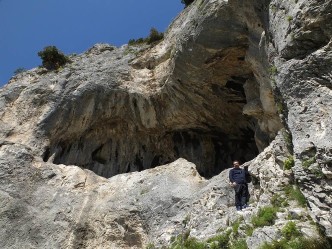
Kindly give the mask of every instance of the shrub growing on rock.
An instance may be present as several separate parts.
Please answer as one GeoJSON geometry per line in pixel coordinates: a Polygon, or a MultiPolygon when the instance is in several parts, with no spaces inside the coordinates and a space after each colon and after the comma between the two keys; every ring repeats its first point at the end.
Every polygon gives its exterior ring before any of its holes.
{"type": "Polygon", "coordinates": [[[26,71],[27,71],[27,69],[20,67],[21,68],[17,68],[14,72],[14,75],[17,75],[26,71]]]}
{"type": "Polygon", "coordinates": [[[42,59],[42,66],[49,70],[56,70],[70,61],[67,56],[66,56],[54,46],[48,46],[43,49],[43,50],[38,52],[38,56],[42,59]]]}
{"type": "Polygon", "coordinates": [[[278,210],[278,208],[277,207],[267,206],[266,207],[260,208],[257,214],[257,215],[252,217],[252,223],[254,226],[255,227],[260,227],[273,225],[276,218],[277,218],[276,214],[278,210]]]}
{"type": "Polygon", "coordinates": [[[287,197],[291,200],[295,200],[301,207],[305,207],[307,202],[306,203],[306,199],[302,193],[298,186],[294,185],[288,185],[290,186],[286,186],[284,190],[287,197]]]}
{"type": "Polygon", "coordinates": [[[284,169],[289,170],[294,166],[294,160],[293,156],[289,156],[284,162],[284,169]]]}
{"type": "Polygon", "coordinates": [[[194,0],[181,0],[181,3],[186,5],[184,6],[186,7],[190,5],[190,4],[194,2],[194,0]]]}
{"type": "Polygon", "coordinates": [[[158,32],[158,30],[157,29],[152,27],[150,30],[150,32],[149,36],[145,38],[131,39],[128,41],[128,45],[139,45],[144,43],[151,44],[152,44],[163,39],[164,35],[163,32],[158,32]]]}
{"type": "Polygon", "coordinates": [[[291,221],[290,221],[282,228],[281,232],[284,238],[288,239],[289,240],[293,238],[297,237],[301,235],[301,233],[296,226],[295,222],[291,221]]]}
{"type": "Polygon", "coordinates": [[[162,39],[163,39],[164,36],[162,32],[158,32],[158,30],[154,28],[151,28],[150,33],[147,39],[147,43],[150,44],[151,44],[162,39]]]}

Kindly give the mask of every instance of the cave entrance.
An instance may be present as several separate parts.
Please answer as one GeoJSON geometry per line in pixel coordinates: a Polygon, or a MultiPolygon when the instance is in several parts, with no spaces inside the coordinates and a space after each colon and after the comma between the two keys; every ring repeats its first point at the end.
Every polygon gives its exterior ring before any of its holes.
{"type": "Polygon", "coordinates": [[[253,159],[258,153],[254,138],[254,131],[249,129],[243,130],[237,136],[226,134],[216,129],[209,130],[197,129],[179,130],[171,131],[161,135],[155,134],[141,136],[113,137],[103,141],[101,144],[93,140],[92,136],[82,137],[74,142],[70,141],[61,141],[52,148],[45,151],[43,160],[47,161],[52,153],[50,151],[56,152],[52,162],[58,164],[77,165],[93,171],[99,175],[108,178],[118,174],[143,170],[166,164],[174,161],[179,158],[183,158],[195,164],[199,173],[203,176],[208,178],[220,173],[223,170],[231,166],[231,162],[236,159],[243,162],[253,159]]]}
{"type": "MultiPolygon", "coordinates": [[[[153,103],[153,110],[158,110],[161,101],[166,102],[165,97],[147,101],[139,95],[128,102],[126,117],[136,122],[129,122],[123,119],[115,122],[112,116],[100,119],[96,123],[96,118],[84,128],[81,132],[76,130],[76,135],[70,134],[64,128],[63,135],[54,136],[51,145],[43,155],[44,161],[52,160],[56,164],[76,165],[91,170],[101,176],[108,178],[118,174],[143,170],[170,163],[179,158],[183,158],[195,164],[199,173],[203,176],[208,178],[220,173],[224,169],[231,167],[233,159],[245,162],[255,158],[259,153],[255,139],[257,127],[257,121],[253,118],[243,114],[242,111],[247,102],[244,86],[251,74],[246,71],[247,75],[235,76],[230,76],[228,80],[221,84],[211,83],[208,88],[196,88],[191,83],[190,88],[194,94],[186,99],[173,93],[171,97],[166,87],[167,100],[170,106],[163,105],[164,111],[157,117],[159,128],[147,129],[139,125],[141,121],[136,121],[138,113],[143,114],[139,110],[130,117],[130,110],[137,110],[141,105],[146,110],[150,110],[153,103]],[[194,101],[201,100],[195,96],[204,96],[203,103],[187,102],[190,98],[194,101]],[[161,126],[170,120],[174,121],[165,128],[161,126]],[[183,101],[178,103],[178,98],[183,101]],[[174,106],[173,102],[180,106],[174,106]]],[[[98,104],[105,105],[106,101],[100,98],[98,104]]],[[[78,121],[66,120],[71,124],[78,121]]],[[[142,115],[150,116],[149,112],[142,115]]],[[[183,88],[185,83],[181,83],[183,88]]],[[[96,112],[96,117],[100,115],[96,112]]]]}

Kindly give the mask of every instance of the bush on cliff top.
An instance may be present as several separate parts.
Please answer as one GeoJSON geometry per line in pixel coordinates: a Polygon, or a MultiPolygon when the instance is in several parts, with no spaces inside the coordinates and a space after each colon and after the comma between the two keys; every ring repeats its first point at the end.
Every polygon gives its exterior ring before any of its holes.
{"type": "Polygon", "coordinates": [[[38,52],[38,56],[42,59],[42,66],[49,70],[56,70],[60,68],[60,67],[64,65],[68,62],[70,62],[69,58],[66,56],[54,46],[48,46],[43,49],[43,50],[38,52]]]}
{"type": "Polygon", "coordinates": [[[154,43],[163,39],[164,35],[163,32],[158,32],[158,30],[157,29],[152,27],[150,30],[150,32],[149,36],[145,38],[131,39],[128,41],[128,45],[132,45],[145,43],[150,44],[154,43]]]}
{"type": "Polygon", "coordinates": [[[190,4],[194,2],[194,0],[181,0],[181,3],[186,5],[184,6],[186,7],[190,5],[190,4]]]}

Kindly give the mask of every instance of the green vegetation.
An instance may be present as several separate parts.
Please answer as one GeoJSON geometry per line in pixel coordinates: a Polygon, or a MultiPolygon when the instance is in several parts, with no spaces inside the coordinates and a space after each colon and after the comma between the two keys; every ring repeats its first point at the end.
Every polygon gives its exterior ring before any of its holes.
{"type": "Polygon", "coordinates": [[[272,12],[275,13],[276,13],[277,9],[276,5],[272,5],[271,3],[270,7],[272,12]]]}
{"type": "Polygon", "coordinates": [[[184,225],[185,228],[187,226],[190,220],[190,214],[187,214],[183,221],[182,220],[182,224],[184,225]]]}
{"type": "Polygon", "coordinates": [[[194,0],[181,0],[181,3],[186,5],[184,6],[186,7],[190,5],[190,4],[194,2],[194,0]]]}
{"type": "Polygon", "coordinates": [[[294,160],[293,156],[289,156],[284,162],[284,169],[289,170],[294,166],[294,160]]]}
{"type": "Polygon", "coordinates": [[[228,248],[233,249],[248,249],[248,247],[245,239],[241,239],[236,241],[228,248]]]}
{"type": "Polygon", "coordinates": [[[292,185],[288,185],[290,186],[286,186],[284,190],[287,197],[291,200],[295,200],[301,207],[305,207],[306,205],[306,200],[304,196],[298,187],[299,186],[292,185]]]}
{"type": "Polygon", "coordinates": [[[287,16],[287,19],[290,23],[293,19],[293,17],[291,16],[287,16]]]}
{"type": "Polygon", "coordinates": [[[241,222],[243,219],[242,217],[238,219],[232,224],[232,228],[234,236],[237,236],[238,234],[239,227],[241,222]]]}
{"type": "Polygon", "coordinates": [[[160,40],[163,39],[164,36],[162,32],[158,32],[157,29],[153,28],[151,28],[150,33],[147,39],[147,43],[150,44],[151,44],[160,40]]]}
{"type": "Polygon", "coordinates": [[[305,168],[308,169],[312,164],[316,162],[316,157],[314,157],[316,156],[312,157],[308,159],[302,161],[302,165],[304,169],[305,168]]]}
{"type": "Polygon", "coordinates": [[[150,30],[150,32],[149,36],[145,38],[131,39],[128,41],[128,45],[137,45],[145,43],[149,44],[153,44],[163,39],[164,35],[162,32],[158,32],[158,30],[152,27],[150,30]]]}
{"type": "Polygon", "coordinates": [[[277,67],[274,65],[270,67],[269,70],[271,76],[273,76],[277,74],[278,72],[277,67]]]}
{"type": "Polygon", "coordinates": [[[305,238],[301,236],[299,236],[289,240],[285,238],[284,238],[278,241],[274,241],[270,243],[265,243],[262,247],[261,245],[260,249],[324,249],[331,248],[328,241],[323,238],[305,238]]]}
{"type": "Polygon", "coordinates": [[[277,110],[279,114],[283,114],[284,108],[282,103],[280,102],[279,102],[275,105],[277,105],[277,110]]]}
{"type": "Polygon", "coordinates": [[[19,67],[21,68],[17,68],[14,72],[14,75],[17,75],[26,71],[28,70],[22,67],[19,67]]]}
{"type": "Polygon", "coordinates": [[[155,245],[152,243],[150,243],[146,245],[145,249],[156,249],[155,245]]]}
{"type": "Polygon", "coordinates": [[[170,249],[207,249],[208,247],[206,243],[198,241],[197,239],[189,236],[190,232],[191,231],[187,231],[186,233],[178,235],[172,242],[169,248],[170,249]]]}
{"type": "Polygon", "coordinates": [[[255,228],[249,225],[246,225],[245,228],[245,232],[247,236],[252,236],[254,229],[255,228]]]}
{"type": "Polygon", "coordinates": [[[136,45],[145,43],[147,41],[143,38],[138,38],[140,39],[131,39],[128,41],[128,45],[136,45]]]}
{"type": "Polygon", "coordinates": [[[316,163],[316,156],[313,156],[309,158],[302,161],[302,166],[303,168],[308,170],[312,173],[318,177],[323,177],[324,175],[319,165],[312,165],[316,163]]]}
{"type": "Polygon", "coordinates": [[[275,207],[281,208],[282,207],[287,207],[289,204],[286,198],[283,197],[279,194],[274,194],[271,199],[271,204],[275,207]]]}
{"type": "Polygon", "coordinates": [[[301,233],[297,228],[295,222],[290,221],[282,228],[281,233],[283,236],[285,238],[289,240],[293,238],[297,237],[301,235],[301,233]]]}
{"type": "Polygon", "coordinates": [[[317,177],[321,178],[324,177],[324,173],[323,173],[321,168],[318,167],[320,166],[316,167],[313,169],[311,169],[311,173],[312,173],[317,177]]]}
{"type": "Polygon", "coordinates": [[[228,244],[230,239],[231,230],[228,230],[228,231],[222,234],[214,236],[208,239],[207,242],[212,244],[211,245],[210,247],[211,249],[226,248],[224,249],[228,248],[228,244]]]}
{"type": "MultiPolygon", "coordinates": [[[[287,147],[287,149],[291,152],[289,153],[293,153],[293,149],[292,136],[290,132],[286,129],[282,129],[282,134],[285,140],[287,147]]],[[[287,110],[286,111],[287,113],[287,110]]]]}
{"type": "Polygon", "coordinates": [[[67,63],[70,62],[70,61],[67,56],[66,56],[54,46],[48,46],[44,48],[44,50],[38,52],[38,56],[42,59],[42,66],[49,70],[56,70],[60,68],[67,63]]]}
{"type": "Polygon", "coordinates": [[[265,206],[267,207],[260,208],[256,216],[253,216],[251,221],[254,227],[261,227],[266,226],[273,225],[276,218],[277,218],[276,214],[278,210],[278,207],[269,206],[265,206]]]}

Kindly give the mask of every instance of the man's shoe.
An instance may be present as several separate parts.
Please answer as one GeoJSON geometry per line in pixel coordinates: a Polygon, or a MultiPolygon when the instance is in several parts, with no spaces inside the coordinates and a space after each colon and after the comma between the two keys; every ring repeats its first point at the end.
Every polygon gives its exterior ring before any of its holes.
{"type": "Polygon", "coordinates": [[[241,211],[241,206],[236,206],[236,210],[239,211],[241,211]]]}
{"type": "Polygon", "coordinates": [[[242,209],[248,208],[249,206],[250,205],[246,204],[242,206],[242,209]]]}

